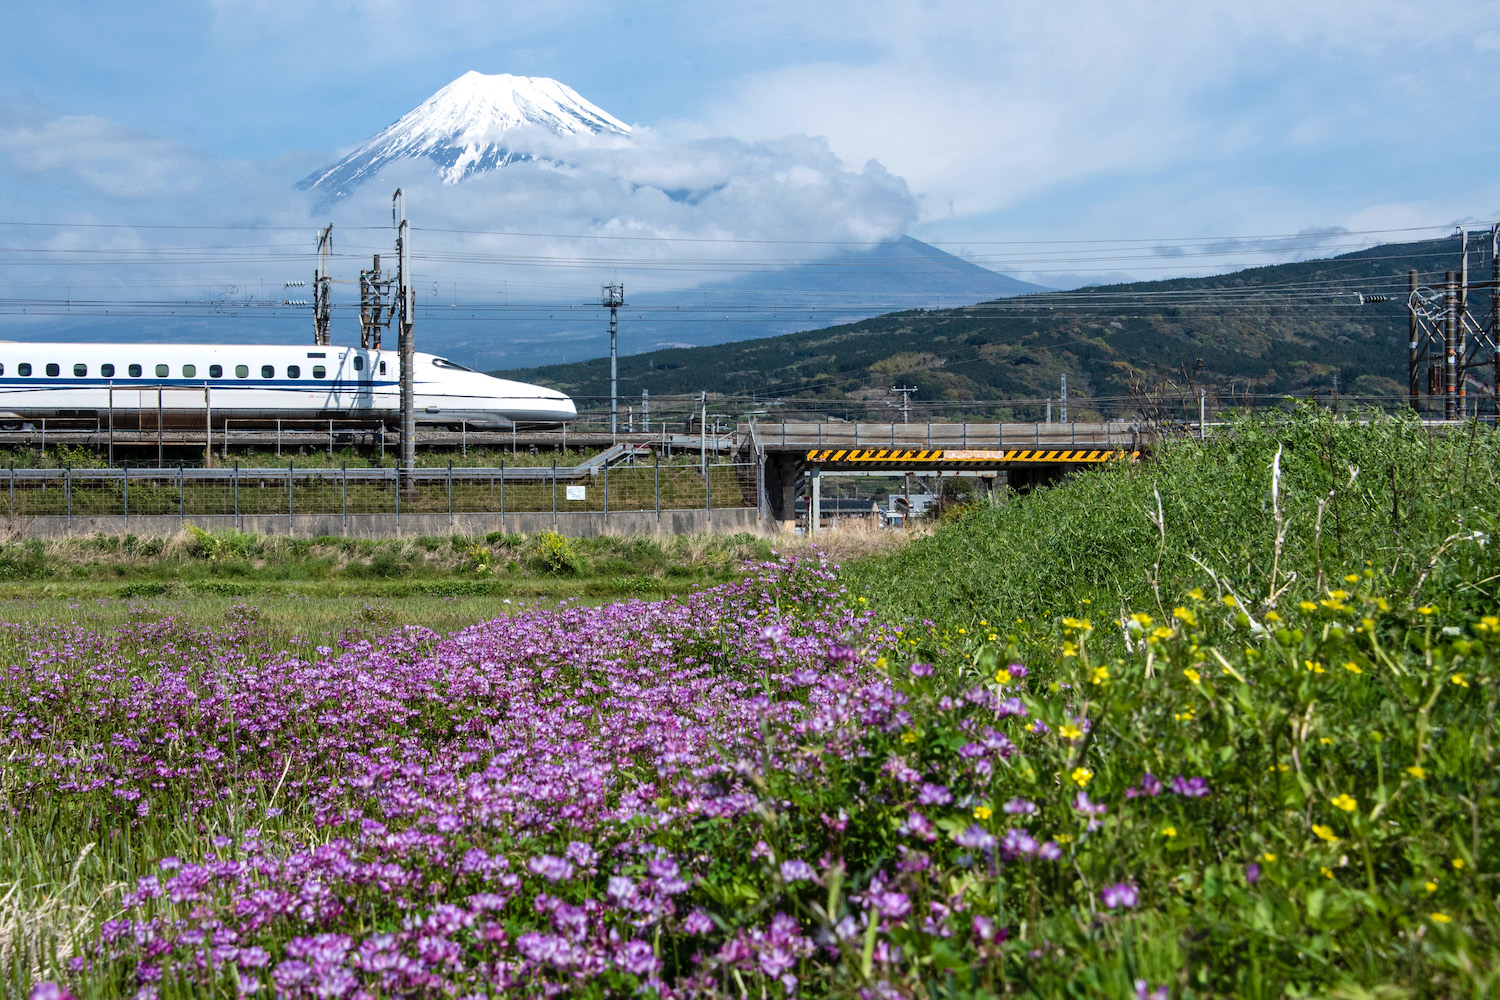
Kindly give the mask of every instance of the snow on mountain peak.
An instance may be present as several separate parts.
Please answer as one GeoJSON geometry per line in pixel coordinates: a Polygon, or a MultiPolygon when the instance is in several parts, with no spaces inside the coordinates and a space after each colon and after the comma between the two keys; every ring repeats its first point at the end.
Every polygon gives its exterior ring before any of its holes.
{"type": "Polygon", "coordinates": [[[466,72],[329,168],[308,176],[298,186],[304,190],[318,190],[337,199],[396,159],[426,157],[436,163],[445,182],[454,184],[473,174],[532,157],[530,153],[509,147],[503,139],[506,132],[525,126],[541,127],[559,136],[602,134],[628,135],[631,128],[594,105],[567,86],[551,78],[466,72]]]}

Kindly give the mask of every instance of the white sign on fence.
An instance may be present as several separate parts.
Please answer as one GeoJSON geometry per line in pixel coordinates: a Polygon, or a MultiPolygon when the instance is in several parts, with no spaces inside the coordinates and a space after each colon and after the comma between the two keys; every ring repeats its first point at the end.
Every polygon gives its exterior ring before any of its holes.
{"type": "Polygon", "coordinates": [[[581,485],[568,485],[566,488],[566,499],[569,501],[584,501],[586,498],[586,487],[581,485]]]}

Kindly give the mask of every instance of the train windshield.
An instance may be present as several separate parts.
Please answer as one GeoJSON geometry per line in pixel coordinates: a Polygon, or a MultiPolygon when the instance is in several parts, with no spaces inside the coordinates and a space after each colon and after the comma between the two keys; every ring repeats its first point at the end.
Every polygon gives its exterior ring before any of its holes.
{"type": "Polygon", "coordinates": [[[444,358],[434,358],[433,362],[436,367],[447,369],[469,372],[475,372],[476,370],[444,358]]]}

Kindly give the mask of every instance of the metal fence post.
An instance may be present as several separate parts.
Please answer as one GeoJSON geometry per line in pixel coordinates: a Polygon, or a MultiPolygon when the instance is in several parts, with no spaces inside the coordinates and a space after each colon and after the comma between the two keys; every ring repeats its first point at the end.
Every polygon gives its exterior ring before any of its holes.
{"type": "Polygon", "coordinates": [[[606,464],[604,468],[604,500],[603,504],[604,522],[606,526],[608,525],[609,507],[609,485],[610,473],[609,466],[606,464]]]}
{"type": "Polygon", "coordinates": [[[500,528],[502,532],[505,530],[505,465],[502,452],[500,463],[500,528]]]}
{"type": "Polygon", "coordinates": [[[448,520],[450,528],[453,526],[453,468],[451,460],[448,462],[447,477],[448,520]]]}
{"type": "Polygon", "coordinates": [[[706,463],[704,467],[705,473],[705,503],[707,524],[711,524],[711,472],[712,466],[706,463]]]}
{"type": "Polygon", "coordinates": [[[553,526],[555,531],[557,524],[557,488],[556,465],[556,457],[552,461],[551,477],[552,481],[552,506],[553,526]]]}
{"type": "Polygon", "coordinates": [[[348,486],[347,467],[347,460],[341,464],[341,492],[342,514],[342,526],[347,532],[348,522],[347,487],[348,486]]]}
{"type": "Polygon", "coordinates": [[[65,469],[65,493],[67,509],[67,525],[71,530],[71,462],[68,462],[65,469]]]}
{"type": "Polygon", "coordinates": [[[660,480],[660,452],[655,450],[654,455],[655,504],[655,511],[657,524],[660,525],[661,515],[660,480]]]}
{"type": "Polygon", "coordinates": [[[9,511],[8,518],[13,521],[15,510],[15,474],[14,459],[9,462],[9,511]]]}
{"type": "Polygon", "coordinates": [[[396,523],[399,532],[401,509],[401,493],[399,477],[393,470],[393,476],[395,480],[395,503],[396,523]]]}
{"type": "Polygon", "coordinates": [[[179,523],[182,524],[185,519],[185,500],[184,495],[185,491],[184,487],[185,471],[184,462],[181,458],[179,461],[179,523]]]}
{"type": "Polygon", "coordinates": [[[241,520],[238,500],[239,486],[239,474],[240,464],[238,460],[234,463],[233,482],[233,507],[234,519],[236,530],[239,530],[241,526],[241,520]]]}
{"type": "Polygon", "coordinates": [[[124,516],[127,528],[128,530],[129,504],[129,482],[128,478],[129,464],[128,460],[123,462],[122,471],[124,511],[124,516]]]}
{"type": "Polygon", "coordinates": [[[294,507],[294,490],[293,475],[294,463],[289,462],[288,471],[288,535],[292,530],[294,507]]]}

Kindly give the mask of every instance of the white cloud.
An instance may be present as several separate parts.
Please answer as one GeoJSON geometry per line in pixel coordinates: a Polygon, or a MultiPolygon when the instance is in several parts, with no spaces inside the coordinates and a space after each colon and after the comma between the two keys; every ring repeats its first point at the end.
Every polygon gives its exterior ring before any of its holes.
{"type": "Polygon", "coordinates": [[[205,160],[189,148],[166,139],[138,132],[99,117],[49,114],[38,109],[0,109],[0,163],[19,173],[54,180],[70,180],[106,197],[132,201],[170,198],[194,191],[203,180],[205,160]]]}

